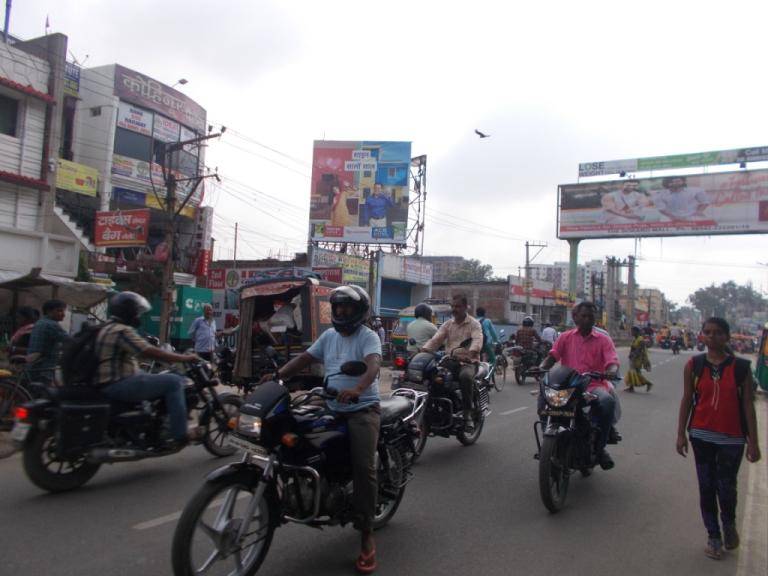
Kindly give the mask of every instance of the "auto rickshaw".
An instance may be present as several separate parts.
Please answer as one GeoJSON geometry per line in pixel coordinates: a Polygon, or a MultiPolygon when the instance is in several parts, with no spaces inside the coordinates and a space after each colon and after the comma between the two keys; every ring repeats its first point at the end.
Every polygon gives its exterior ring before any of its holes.
{"type": "MultiPolygon", "coordinates": [[[[415,306],[410,306],[401,310],[398,315],[398,319],[391,333],[391,343],[393,350],[393,357],[405,356],[408,342],[407,333],[407,327],[411,322],[415,320],[415,306]]],[[[450,304],[443,300],[431,300],[427,299],[424,303],[429,305],[432,309],[432,322],[438,327],[451,317],[451,308],[450,304]]]]}
{"type": "Polygon", "coordinates": [[[263,375],[275,370],[274,358],[279,366],[303,352],[326,330],[332,327],[331,307],[329,299],[330,292],[340,284],[322,280],[314,273],[300,269],[287,269],[280,272],[251,279],[240,288],[240,330],[234,364],[233,377],[236,384],[247,388],[257,383],[263,375]]]}

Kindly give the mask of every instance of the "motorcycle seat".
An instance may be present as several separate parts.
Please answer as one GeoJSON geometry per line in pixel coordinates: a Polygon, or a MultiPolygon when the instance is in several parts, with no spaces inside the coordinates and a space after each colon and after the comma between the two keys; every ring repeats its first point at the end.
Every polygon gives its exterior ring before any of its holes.
{"type": "Polygon", "coordinates": [[[401,416],[405,416],[411,412],[412,408],[411,401],[401,396],[394,396],[390,398],[381,400],[380,404],[381,412],[381,420],[382,424],[393,420],[401,416]]]}
{"type": "Polygon", "coordinates": [[[87,386],[65,386],[63,387],[51,387],[47,389],[49,395],[53,399],[63,402],[70,402],[88,404],[99,404],[106,403],[110,405],[112,414],[119,414],[130,411],[136,410],[138,403],[127,403],[105,397],[99,388],[87,386]]]}

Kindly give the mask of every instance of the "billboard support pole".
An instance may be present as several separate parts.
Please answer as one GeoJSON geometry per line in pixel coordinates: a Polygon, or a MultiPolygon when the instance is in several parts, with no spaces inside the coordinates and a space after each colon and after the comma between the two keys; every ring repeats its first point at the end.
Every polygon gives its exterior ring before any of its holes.
{"type": "Polygon", "coordinates": [[[568,242],[570,250],[569,257],[569,301],[574,302],[577,296],[578,274],[578,248],[580,241],[579,239],[569,239],[568,242]]]}
{"type": "Polygon", "coordinates": [[[627,314],[628,317],[627,328],[630,334],[635,321],[635,257],[631,255],[628,258],[628,282],[627,293],[628,297],[627,314]]]}

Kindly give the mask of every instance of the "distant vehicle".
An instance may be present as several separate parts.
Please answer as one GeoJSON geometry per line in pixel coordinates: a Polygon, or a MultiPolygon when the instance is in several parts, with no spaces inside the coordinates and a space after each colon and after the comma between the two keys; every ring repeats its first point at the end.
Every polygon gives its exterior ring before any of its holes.
{"type": "MultiPolygon", "coordinates": [[[[406,356],[407,340],[407,327],[410,322],[414,321],[415,306],[409,306],[401,310],[398,315],[398,319],[391,333],[390,339],[394,358],[406,356]]],[[[451,317],[451,306],[447,301],[427,299],[424,302],[432,308],[433,314],[432,322],[438,327],[451,317]]]]}

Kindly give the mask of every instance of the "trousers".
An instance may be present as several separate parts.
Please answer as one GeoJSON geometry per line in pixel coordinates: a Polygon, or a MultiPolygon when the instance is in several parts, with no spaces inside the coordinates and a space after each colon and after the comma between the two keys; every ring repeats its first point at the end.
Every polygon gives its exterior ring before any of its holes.
{"type": "Polygon", "coordinates": [[[378,490],[376,455],[380,425],[380,408],[376,406],[354,412],[344,413],[348,427],[353,474],[353,504],[355,511],[355,527],[362,531],[372,531],[376,511],[378,490]]]}

